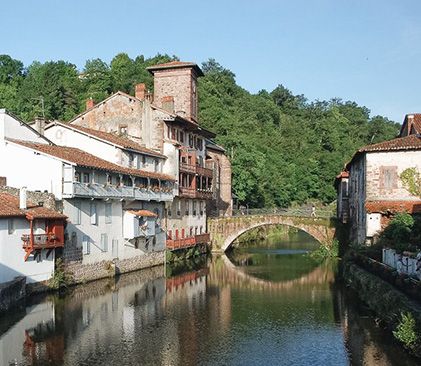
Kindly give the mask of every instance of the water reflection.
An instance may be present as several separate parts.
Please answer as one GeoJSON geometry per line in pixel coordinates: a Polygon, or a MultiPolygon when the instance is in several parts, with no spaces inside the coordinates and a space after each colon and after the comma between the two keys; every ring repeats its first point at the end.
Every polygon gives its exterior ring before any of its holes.
{"type": "Polygon", "coordinates": [[[304,258],[294,258],[304,253],[290,253],[295,249],[307,251],[296,243],[293,249],[290,239],[285,245],[266,243],[259,247],[249,247],[232,254],[229,258],[225,256],[214,257],[190,263],[187,269],[159,267],[122,276],[116,281],[99,281],[74,288],[68,294],[45,296],[26,308],[26,312],[0,321],[0,364],[5,365],[13,364],[22,365],[231,365],[406,365],[410,366],[418,364],[385,338],[369,317],[361,317],[357,306],[348,296],[342,286],[336,284],[332,262],[320,266],[304,258]]]}

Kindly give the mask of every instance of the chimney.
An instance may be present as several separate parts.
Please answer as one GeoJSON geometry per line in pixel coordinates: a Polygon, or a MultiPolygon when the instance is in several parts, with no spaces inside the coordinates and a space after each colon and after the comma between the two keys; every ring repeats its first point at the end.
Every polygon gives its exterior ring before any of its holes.
{"type": "Polygon", "coordinates": [[[35,130],[39,132],[42,135],[44,135],[45,123],[45,118],[43,117],[35,117],[35,122],[34,126],[35,130]]]}
{"type": "Polygon", "coordinates": [[[26,187],[21,187],[20,192],[20,209],[26,210],[27,208],[26,199],[27,201],[26,187]]]}
{"type": "Polygon", "coordinates": [[[89,98],[86,102],[86,110],[87,110],[93,107],[95,104],[94,100],[91,98],[93,97],[89,98]]]}
{"type": "Polygon", "coordinates": [[[414,115],[409,115],[407,116],[408,118],[407,129],[408,137],[411,133],[412,127],[414,120],[414,115]]]}
{"type": "Polygon", "coordinates": [[[174,97],[172,96],[162,97],[162,108],[167,111],[173,113],[174,111],[174,97]]]}
{"type": "Polygon", "coordinates": [[[146,91],[146,85],[144,83],[140,83],[135,86],[135,97],[139,99],[146,99],[147,92],[146,91]]]}

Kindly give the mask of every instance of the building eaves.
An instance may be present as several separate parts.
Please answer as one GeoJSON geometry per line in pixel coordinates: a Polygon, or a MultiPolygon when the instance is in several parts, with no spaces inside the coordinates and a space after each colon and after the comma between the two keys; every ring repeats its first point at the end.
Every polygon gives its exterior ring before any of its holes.
{"type": "Polygon", "coordinates": [[[19,198],[3,192],[0,195],[0,217],[3,218],[16,217],[20,217],[32,219],[67,219],[67,216],[53,210],[48,209],[42,206],[38,206],[33,204],[29,202],[26,203],[27,207],[25,210],[20,208],[20,200],[19,198]]]}
{"type": "Polygon", "coordinates": [[[152,156],[161,158],[165,158],[165,156],[150,149],[144,147],[129,139],[114,135],[114,134],[96,130],[89,128],[68,123],[64,122],[54,121],[45,128],[48,129],[53,126],[58,125],[75,131],[89,136],[98,140],[121,148],[130,150],[136,152],[138,152],[152,156]]]}
{"type": "Polygon", "coordinates": [[[152,75],[156,71],[164,70],[168,69],[185,68],[193,68],[198,76],[204,76],[203,72],[200,68],[196,63],[190,62],[173,61],[168,63],[160,64],[147,67],[146,70],[150,72],[152,75]]]}
{"type": "Polygon", "coordinates": [[[68,163],[87,168],[91,168],[106,171],[140,177],[144,177],[171,181],[175,181],[175,179],[169,175],[161,173],[150,172],[137,169],[121,167],[81,150],[77,148],[61,146],[53,146],[33,143],[31,142],[8,139],[6,140],[8,141],[27,148],[61,160],[68,163]]]}

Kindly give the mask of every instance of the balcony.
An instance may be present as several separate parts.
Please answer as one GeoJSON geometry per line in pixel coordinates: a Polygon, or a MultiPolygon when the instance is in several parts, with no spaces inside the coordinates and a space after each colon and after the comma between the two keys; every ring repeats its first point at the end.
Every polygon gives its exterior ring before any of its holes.
{"type": "Polygon", "coordinates": [[[190,198],[194,198],[211,199],[212,197],[212,191],[209,189],[198,189],[187,187],[181,187],[180,185],[179,189],[179,193],[180,197],[190,198]]]}
{"type": "Polygon", "coordinates": [[[190,238],[174,239],[170,239],[166,240],[166,248],[169,250],[174,250],[179,249],[192,247],[196,245],[196,242],[195,237],[188,237],[190,238]]]}
{"type": "Polygon", "coordinates": [[[204,233],[206,234],[202,234],[191,237],[179,239],[167,239],[166,242],[166,248],[169,250],[174,250],[193,247],[194,246],[198,244],[206,244],[210,242],[210,234],[208,233],[204,233]]]}
{"type": "Polygon", "coordinates": [[[145,188],[139,189],[138,187],[134,187],[115,185],[117,186],[94,183],[89,184],[77,182],[68,182],[64,184],[64,195],[69,198],[74,197],[103,198],[129,199],[136,200],[166,202],[171,202],[173,199],[173,192],[171,189],[169,192],[149,190],[145,188]]]}
{"type": "Polygon", "coordinates": [[[60,238],[53,233],[47,234],[26,234],[22,235],[21,240],[23,241],[22,248],[26,251],[25,260],[26,261],[31,253],[37,250],[48,249],[50,250],[46,256],[48,257],[52,249],[62,247],[64,246],[64,238],[60,238]]]}
{"type": "Polygon", "coordinates": [[[210,235],[209,233],[205,233],[203,234],[197,235],[195,236],[196,242],[196,244],[206,244],[210,242],[210,235]]]}
{"type": "Polygon", "coordinates": [[[202,167],[195,165],[189,164],[184,162],[180,162],[180,172],[195,174],[208,177],[213,177],[213,170],[208,168],[202,167]]]}

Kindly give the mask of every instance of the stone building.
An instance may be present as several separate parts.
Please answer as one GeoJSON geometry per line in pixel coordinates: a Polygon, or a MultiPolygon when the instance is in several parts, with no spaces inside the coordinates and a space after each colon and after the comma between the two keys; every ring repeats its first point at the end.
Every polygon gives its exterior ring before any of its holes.
{"type": "Polygon", "coordinates": [[[71,125],[85,127],[114,134],[125,137],[154,152],[165,156],[161,172],[176,179],[173,202],[166,205],[164,224],[167,235],[167,248],[174,249],[208,243],[210,237],[206,232],[206,213],[210,205],[221,214],[231,214],[231,171],[230,164],[222,149],[212,148],[208,150],[206,140],[215,137],[213,133],[201,127],[198,120],[198,102],[197,79],[203,75],[201,69],[194,63],[176,61],[146,68],[154,77],[154,96],[147,92],[145,84],[137,84],[134,97],[119,91],[96,105],[91,99],[87,103],[87,110],[70,121],[71,125]],[[215,186],[216,180],[218,185],[217,190],[215,186]]]}
{"type": "MultiPolygon", "coordinates": [[[[419,114],[406,116],[398,138],[361,148],[346,166],[346,172],[341,174],[341,180],[348,172],[348,195],[349,211],[347,212],[350,236],[350,240],[360,244],[374,242],[379,234],[388,224],[394,212],[405,212],[412,213],[421,212],[421,201],[419,197],[412,196],[403,185],[400,176],[406,168],[415,168],[421,171],[421,140],[418,132],[421,120],[419,114]]],[[[336,184],[339,204],[344,204],[341,196],[342,186],[337,179],[336,184]]]]}

